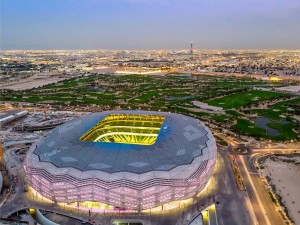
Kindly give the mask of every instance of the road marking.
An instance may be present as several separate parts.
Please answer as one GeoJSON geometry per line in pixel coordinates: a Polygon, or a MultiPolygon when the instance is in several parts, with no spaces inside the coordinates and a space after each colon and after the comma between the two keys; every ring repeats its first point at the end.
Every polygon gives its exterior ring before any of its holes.
{"type": "Polygon", "coordinates": [[[270,225],[271,225],[271,223],[268,216],[266,211],[262,203],[255,187],[251,177],[249,173],[245,164],[244,159],[241,155],[240,158],[246,173],[253,190],[258,202],[262,212],[265,217],[264,217],[266,221],[267,224],[270,225]]]}
{"type": "Polygon", "coordinates": [[[272,153],[284,151],[287,152],[299,151],[300,150],[299,146],[298,148],[277,148],[279,149],[273,148],[270,149],[266,148],[258,148],[252,149],[254,153],[255,152],[257,153],[262,152],[268,152],[268,153],[272,152],[272,153]]]}

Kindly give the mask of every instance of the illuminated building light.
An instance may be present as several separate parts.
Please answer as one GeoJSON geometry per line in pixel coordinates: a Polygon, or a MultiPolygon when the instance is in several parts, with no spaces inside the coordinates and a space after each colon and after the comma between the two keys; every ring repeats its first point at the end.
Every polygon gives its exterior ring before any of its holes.
{"type": "Polygon", "coordinates": [[[183,206],[185,199],[195,198],[198,193],[205,189],[213,173],[217,156],[217,150],[216,143],[209,129],[198,120],[194,118],[178,114],[163,112],[126,111],[110,111],[87,115],[64,124],[54,129],[46,138],[35,144],[29,149],[24,164],[26,179],[29,186],[35,189],[38,193],[33,194],[34,200],[40,193],[43,197],[38,200],[46,201],[46,198],[64,207],[75,207],[86,211],[85,207],[98,207],[97,211],[101,212],[109,210],[126,212],[141,211],[152,208],[159,210],[168,210],[183,206]],[[112,132],[121,132],[146,135],[150,139],[144,140],[144,136],[137,138],[131,137],[134,141],[128,140],[128,135],[118,134],[126,144],[119,142],[104,142],[110,136],[102,136],[105,132],[98,134],[97,130],[109,129],[116,129],[112,132]],[[79,139],[93,137],[85,142],[79,139]]]}
{"type": "Polygon", "coordinates": [[[36,210],[34,208],[30,208],[29,211],[30,215],[34,216],[36,214],[36,210]]]}
{"type": "MultiPolygon", "coordinates": [[[[103,213],[117,213],[121,210],[120,209],[116,209],[114,206],[110,205],[100,202],[87,201],[84,201],[80,202],[73,202],[69,203],[63,202],[58,203],[59,206],[65,208],[78,208],[78,209],[87,211],[88,210],[93,209],[94,212],[103,213]]],[[[182,200],[172,201],[162,205],[152,208],[155,204],[154,202],[150,203],[150,200],[148,204],[145,204],[142,206],[149,209],[145,210],[141,212],[146,213],[154,212],[159,213],[164,213],[165,211],[169,211],[177,208],[184,207],[191,205],[193,202],[193,198],[187,198],[189,199],[182,200]]],[[[46,198],[37,192],[32,188],[30,186],[30,193],[28,194],[32,194],[36,197],[33,198],[37,200],[37,201],[42,202],[54,203],[54,202],[46,198]]],[[[121,209],[122,213],[123,211],[129,213],[134,213],[137,211],[135,210],[125,210],[121,209]]],[[[206,191],[205,189],[212,183],[209,181],[206,186],[204,190],[200,193],[198,195],[206,191]]],[[[138,205],[134,204],[126,204],[129,208],[131,207],[135,207],[138,205]]],[[[213,205],[204,210],[206,210],[209,208],[213,209],[214,205],[213,205]]],[[[64,201],[67,199],[63,198],[59,198],[64,201]]],[[[151,198],[152,196],[148,197],[151,198]]],[[[69,196],[68,199],[70,199],[69,196]]],[[[116,203],[118,202],[117,200],[116,203]]]]}
{"type": "Polygon", "coordinates": [[[113,114],[108,116],[101,121],[88,131],[80,138],[82,141],[103,142],[110,142],[126,144],[153,145],[156,141],[157,137],[165,118],[164,116],[156,115],[149,115],[127,114],[113,114]]]}
{"type": "Polygon", "coordinates": [[[269,77],[269,80],[272,81],[282,81],[284,79],[277,77],[269,77]]]}
{"type": "Polygon", "coordinates": [[[75,202],[68,204],[71,206],[87,208],[94,209],[109,210],[113,210],[114,208],[113,206],[105,204],[100,202],[85,201],[83,202],[75,202]]]}
{"type": "Polygon", "coordinates": [[[36,199],[41,202],[54,203],[53,201],[49,199],[42,195],[38,192],[32,187],[29,186],[29,189],[28,194],[33,196],[30,198],[35,199],[36,199]]]}

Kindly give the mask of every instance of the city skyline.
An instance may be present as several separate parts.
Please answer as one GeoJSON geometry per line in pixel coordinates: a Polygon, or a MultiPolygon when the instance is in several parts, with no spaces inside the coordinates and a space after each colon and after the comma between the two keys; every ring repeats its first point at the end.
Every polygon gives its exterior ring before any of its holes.
{"type": "Polygon", "coordinates": [[[190,41],[194,40],[194,49],[299,49],[300,43],[299,37],[300,33],[300,2],[293,0],[285,1],[281,0],[253,1],[247,0],[242,2],[218,0],[212,1],[190,1],[124,0],[102,1],[92,0],[88,1],[84,0],[74,1],[66,0],[62,2],[57,0],[51,1],[32,0],[26,1],[10,0],[2,0],[1,5],[1,33],[0,50],[49,50],[60,49],[71,50],[106,49],[110,50],[123,49],[133,50],[138,49],[163,49],[167,50],[178,49],[188,49],[190,41]]]}
{"type": "Polygon", "coordinates": [[[162,225],[194,225],[198,224],[267,225],[300,224],[300,199],[298,193],[300,182],[299,166],[300,154],[300,50],[194,50],[193,42],[188,42],[188,47],[181,51],[145,50],[116,51],[100,50],[78,50],[0,51],[0,193],[0,224],[9,222],[23,224],[43,223],[45,218],[57,224],[162,225]]]}

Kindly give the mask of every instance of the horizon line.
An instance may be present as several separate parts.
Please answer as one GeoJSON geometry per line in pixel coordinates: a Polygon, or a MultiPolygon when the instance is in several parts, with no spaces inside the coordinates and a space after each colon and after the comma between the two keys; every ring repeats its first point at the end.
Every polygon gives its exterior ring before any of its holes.
{"type": "MultiPolygon", "coordinates": [[[[182,49],[0,49],[0,52],[11,51],[185,51],[189,50],[188,48],[184,48],[182,49]]],[[[287,49],[273,48],[275,49],[269,48],[260,48],[262,49],[256,48],[245,48],[237,49],[239,48],[234,49],[220,48],[209,48],[205,49],[192,49],[195,51],[300,51],[300,47],[299,49],[287,49]]]]}

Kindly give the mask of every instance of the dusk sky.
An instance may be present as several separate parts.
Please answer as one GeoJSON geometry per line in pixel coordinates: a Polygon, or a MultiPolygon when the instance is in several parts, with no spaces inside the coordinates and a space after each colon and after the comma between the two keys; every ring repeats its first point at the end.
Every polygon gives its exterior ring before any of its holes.
{"type": "Polygon", "coordinates": [[[1,39],[0,46],[1,50],[14,49],[185,49],[189,47],[190,41],[194,41],[195,48],[200,49],[300,49],[300,0],[1,0],[1,39]]]}

